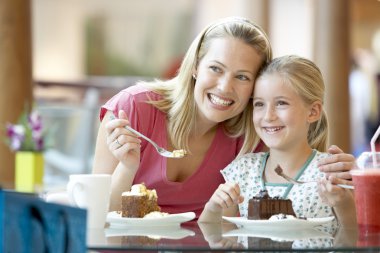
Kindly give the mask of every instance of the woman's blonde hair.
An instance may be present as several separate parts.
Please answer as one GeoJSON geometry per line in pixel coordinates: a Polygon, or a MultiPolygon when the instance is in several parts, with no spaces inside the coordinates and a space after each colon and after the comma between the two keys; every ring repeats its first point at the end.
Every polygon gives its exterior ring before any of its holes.
{"type": "MultiPolygon", "coordinates": [[[[262,78],[264,75],[273,74],[279,75],[286,84],[291,86],[307,105],[311,105],[314,101],[319,101],[324,104],[325,87],[322,74],[319,68],[310,60],[294,55],[290,55],[276,58],[268,65],[263,69],[258,78],[262,78]]],[[[327,148],[328,128],[328,119],[325,111],[322,107],[322,111],[320,119],[310,125],[308,133],[308,142],[312,149],[316,149],[322,152],[325,152],[327,148]]]]}
{"type": "MultiPolygon", "coordinates": [[[[151,101],[158,109],[166,113],[168,118],[168,132],[174,148],[184,148],[189,151],[188,141],[191,131],[196,125],[196,116],[197,110],[194,95],[194,89],[195,81],[192,75],[197,68],[198,64],[207,52],[213,39],[230,37],[239,39],[251,46],[263,57],[262,65],[260,69],[272,60],[272,52],[270,43],[268,38],[264,31],[258,26],[243,18],[237,17],[230,17],[218,21],[209,25],[195,38],[184,57],[180,68],[176,77],[172,79],[165,81],[156,80],[153,82],[142,83],[153,91],[161,95],[162,99],[158,101],[151,101]]],[[[231,137],[245,136],[243,146],[239,154],[241,154],[251,151],[256,146],[259,141],[253,126],[252,117],[253,107],[250,101],[243,112],[231,119],[224,121],[223,124],[225,131],[231,137]]]]}

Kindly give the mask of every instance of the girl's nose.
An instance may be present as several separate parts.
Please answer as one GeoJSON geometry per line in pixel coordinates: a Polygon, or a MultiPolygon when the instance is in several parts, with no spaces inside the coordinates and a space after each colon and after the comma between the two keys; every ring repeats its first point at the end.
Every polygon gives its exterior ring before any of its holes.
{"type": "Polygon", "coordinates": [[[275,120],[277,116],[275,110],[276,109],[272,106],[268,106],[266,109],[264,117],[265,120],[269,122],[275,120]]]}

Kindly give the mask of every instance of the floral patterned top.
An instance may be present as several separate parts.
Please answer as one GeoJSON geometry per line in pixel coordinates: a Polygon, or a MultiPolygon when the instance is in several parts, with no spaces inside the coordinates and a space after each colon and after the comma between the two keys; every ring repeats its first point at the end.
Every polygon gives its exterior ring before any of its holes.
{"type": "MultiPolygon", "coordinates": [[[[257,195],[262,189],[266,189],[271,197],[279,196],[283,198],[287,198],[292,200],[293,208],[297,217],[302,217],[311,218],[332,216],[334,215],[331,207],[324,203],[318,193],[317,183],[311,183],[299,185],[295,185],[288,183],[268,183],[263,181],[263,174],[269,154],[266,152],[250,153],[236,159],[225,168],[221,172],[226,181],[238,183],[241,191],[241,195],[244,196],[244,201],[239,206],[240,215],[244,217],[248,217],[248,200],[257,195]]],[[[314,149],[311,155],[295,177],[296,180],[307,181],[317,181],[325,177],[324,173],[320,172],[317,166],[318,161],[330,155],[327,153],[322,153],[314,149]]]]}
{"type": "MultiPolygon", "coordinates": [[[[244,198],[244,202],[239,205],[239,211],[242,217],[248,217],[248,200],[259,193],[261,189],[266,189],[271,197],[278,196],[291,199],[294,211],[297,217],[303,217],[310,218],[334,216],[333,212],[331,207],[324,203],[319,195],[316,183],[311,183],[299,185],[295,185],[287,183],[266,183],[263,179],[263,173],[270,153],[259,152],[261,153],[250,153],[236,159],[225,168],[221,172],[227,182],[236,182],[240,185],[241,194],[244,198]]],[[[322,233],[326,234],[320,238],[310,238],[294,240],[291,246],[293,249],[298,248],[329,247],[333,245],[333,240],[331,236],[337,231],[338,226],[338,222],[335,220],[317,228],[322,233]]],[[[322,153],[314,149],[311,155],[295,177],[296,180],[307,181],[313,181],[324,178],[325,174],[319,171],[317,164],[319,160],[330,155],[327,153],[322,153]]],[[[249,237],[239,237],[238,242],[247,247],[249,237]]]]}

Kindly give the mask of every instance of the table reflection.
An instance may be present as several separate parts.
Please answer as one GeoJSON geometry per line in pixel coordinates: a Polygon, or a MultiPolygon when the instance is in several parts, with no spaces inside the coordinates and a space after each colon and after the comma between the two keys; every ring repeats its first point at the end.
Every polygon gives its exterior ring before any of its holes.
{"type": "Polygon", "coordinates": [[[200,250],[205,251],[209,250],[228,251],[304,251],[312,252],[315,251],[363,252],[368,251],[380,251],[380,234],[361,236],[356,227],[339,227],[336,231],[330,230],[328,224],[314,228],[303,229],[289,228],[285,230],[260,230],[241,228],[231,223],[216,224],[208,223],[198,223],[194,221],[181,224],[181,227],[176,226],[172,227],[168,226],[115,229],[106,228],[102,230],[88,230],[88,248],[93,251],[116,250],[126,251],[131,250],[137,251],[141,250],[178,251],[200,250]]]}

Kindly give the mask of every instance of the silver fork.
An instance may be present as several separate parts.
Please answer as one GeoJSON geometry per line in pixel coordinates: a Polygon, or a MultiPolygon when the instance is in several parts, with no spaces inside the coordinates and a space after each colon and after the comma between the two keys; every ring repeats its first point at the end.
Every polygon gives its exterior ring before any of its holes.
{"type": "MultiPolygon", "coordinates": [[[[156,143],[149,138],[129,126],[127,126],[123,127],[136,135],[141,137],[153,145],[157,151],[160,155],[169,158],[181,158],[185,156],[186,155],[186,151],[182,149],[180,150],[173,150],[172,152],[165,149],[161,147],[156,143]]],[[[112,114],[110,117],[111,120],[116,119],[112,114]]]]}
{"type": "MultiPolygon", "coordinates": [[[[285,174],[280,166],[277,166],[275,169],[275,171],[278,175],[282,177],[289,182],[293,184],[294,184],[298,185],[308,183],[317,183],[317,181],[304,181],[296,180],[289,176],[285,174]]],[[[338,186],[342,188],[350,189],[354,189],[354,186],[341,184],[337,184],[336,186],[338,186]]]]}

